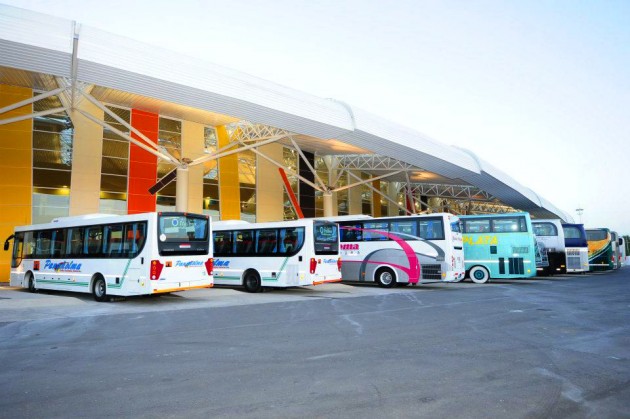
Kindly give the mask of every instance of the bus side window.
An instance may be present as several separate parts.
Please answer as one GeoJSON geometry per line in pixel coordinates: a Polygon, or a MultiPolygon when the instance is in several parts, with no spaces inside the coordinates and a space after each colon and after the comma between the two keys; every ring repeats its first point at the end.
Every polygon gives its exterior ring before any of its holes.
{"type": "Polygon", "coordinates": [[[75,227],[70,229],[69,240],[69,254],[73,256],[78,256],[82,255],[83,245],[83,228],[79,227],[75,227]]]}
{"type": "Polygon", "coordinates": [[[66,236],[67,230],[64,229],[54,230],[53,243],[53,247],[52,258],[60,258],[66,256],[66,236]]]}
{"type": "Polygon", "coordinates": [[[23,256],[23,252],[25,248],[24,245],[24,233],[20,232],[15,234],[13,251],[12,253],[11,268],[17,268],[21,263],[23,256]]]}
{"type": "Polygon", "coordinates": [[[236,254],[251,254],[254,248],[253,237],[252,231],[236,231],[236,254]]]}
{"type": "Polygon", "coordinates": [[[106,227],[107,235],[107,240],[105,250],[106,254],[113,256],[120,255],[122,252],[123,226],[124,225],[114,225],[106,227]]]}
{"type": "Polygon", "coordinates": [[[347,224],[341,226],[341,241],[344,242],[362,241],[362,224],[347,224]]]}
{"type": "Polygon", "coordinates": [[[36,249],[35,253],[37,257],[51,257],[52,230],[47,230],[45,231],[39,231],[36,244],[36,249]]]}
{"type": "Polygon", "coordinates": [[[34,257],[36,246],[36,237],[34,233],[32,232],[26,232],[24,238],[24,245],[23,256],[26,258],[30,258],[34,257]]]}
{"type": "Polygon", "coordinates": [[[256,232],[257,238],[257,253],[264,254],[275,254],[277,251],[277,233],[275,229],[273,230],[260,230],[256,232]]]}
{"type": "Polygon", "coordinates": [[[134,241],[134,246],[132,250],[134,255],[138,254],[144,246],[146,238],[146,222],[139,222],[135,223],[135,227],[136,233],[134,241]]]}
{"type": "Polygon", "coordinates": [[[102,253],[103,241],[103,226],[92,226],[86,228],[85,241],[85,254],[93,256],[99,255],[102,253]]]}

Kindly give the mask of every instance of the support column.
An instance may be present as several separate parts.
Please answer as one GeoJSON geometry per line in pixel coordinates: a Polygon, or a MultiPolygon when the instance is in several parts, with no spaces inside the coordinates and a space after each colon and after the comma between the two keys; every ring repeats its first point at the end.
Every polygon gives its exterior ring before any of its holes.
{"type": "MultiPolygon", "coordinates": [[[[0,212],[0,235],[3,244],[5,238],[13,234],[14,226],[30,224],[32,215],[32,128],[33,124],[32,119],[25,120],[4,125],[0,125],[0,153],[3,157],[0,161],[0,212]]],[[[31,98],[33,94],[32,89],[4,85],[0,85],[0,108],[31,98]]],[[[11,252],[0,251],[0,282],[9,282],[11,252]]],[[[5,113],[0,116],[3,119],[32,113],[32,106],[30,104],[5,113]]]]}
{"type": "MultiPolygon", "coordinates": [[[[101,174],[103,141],[103,127],[89,120],[77,111],[71,111],[70,116],[74,126],[74,134],[69,211],[69,216],[96,213],[100,211],[101,174]]],[[[104,112],[96,106],[85,99],[79,103],[79,108],[100,120],[104,120],[104,112]]]]}
{"type": "MultiPolygon", "coordinates": [[[[204,133],[205,125],[188,121],[182,121],[182,156],[193,160],[205,155],[204,150],[204,133]]],[[[188,168],[187,192],[186,209],[185,211],[199,214],[203,214],[203,180],[204,170],[203,165],[197,165],[188,168]]],[[[180,175],[178,171],[177,183],[178,182],[177,198],[179,201],[179,189],[180,175]]]]}
{"type": "MultiPolygon", "coordinates": [[[[355,186],[349,189],[348,190],[349,210],[349,214],[352,215],[362,214],[362,210],[361,185],[355,186]]],[[[361,173],[358,171],[352,171],[352,173],[358,177],[358,179],[361,179],[361,173]]],[[[350,184],[357,182],[357,179],[351,176],[349,179],[350,184]]]]}
{"type": "MultiPolygon", "coordinates": [[[[388,197],[394,201],[398,203],[398,191],[400,187],[400,182],[390,182],[388,190],[388,197]]],[[[393,203],[388,201],[388,216],[395,216],[399,215],[400,209],[393,203]]],[[[400,204],[404,206],[404,201],[400,204]]]]}
{"type": "MultiPolygon", "coordinates": [[[[238,154],[236,153],[219,159],[219,186],[220,206],[221,220],[240,220],[240,191],[238,167],[238,154]]],[[[221,148],[229,143],[229,137],[225,126],[216,126],[218,147],[221,148]]]]}
{"type": "MultiPolygon", "coordinates": [[[[148,192],[148,189],[156,183],[157,177],[157,157],[134,144],[130,144],[128,184],[128,213],[132,214],[155,211],[156,207],[156,197],[148,192]]],[[[150,139],[156,142],[158,141],[159,125],[159,115],[135,109],[131,110],[131,125],[136,128],[150,139]]],[[[131,133],[132,138],[143,141],[140,137],[133,133],[131,133]]]]}
{"type": "MultiPolygon", "coordinates": [[[[381,195],[373,191],[372,192],[372,213],[374,217],[380,217],[382,216],[381,211],[381,195]]],[[[372,180],[372,185],[375,189],[379,191],[381,190],[380,185],[380,180],[374,180],[373,182],[372,180]]]]}
{"type": "Polygon", "coordinates": [[[336,216],[336,211],[334,211],[333,200],[333,196],[332,192],[324,192],[323,195],[323,207],[324,217],[332,217],[336,216]]]}
{"type": "MultiPolygon", "coordinates": [[[[284,217],[284,207],[283,198],[284,186],[277,166],[265,159],[257,155],[256,160],[257,169],[256,172],[257,177],[256,184],[256,222],[281,221],[284,217]]],[[[283,146],[280,144],[270,144],[257,149],[263,154],[278,162],[283,162],[283,146]]]]}

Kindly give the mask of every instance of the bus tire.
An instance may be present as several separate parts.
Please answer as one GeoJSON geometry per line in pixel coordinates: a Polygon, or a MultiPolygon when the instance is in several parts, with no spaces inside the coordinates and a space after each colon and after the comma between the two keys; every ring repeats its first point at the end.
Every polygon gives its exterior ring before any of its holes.
{"type": "Polygon", "coordinates": [[[476,266],[471,268],[469,274],[470,278],[474,283],[479,284],[483,284],[488,282],[490,278],[489,272],[485,267],[481,266],[476,266]]]}
{"type": "Polygon", "coordinates": [[[28,272],[26,275],[26,279],[28,287],[29,292],[33,293],[37,292],[34,275],[32,273],[28,272]]]}
{"type": "Polygon", "coordinates": [[[93,282],[92,289],[92,293],[96,302],[105,302],[108,298],[106,288],[107,290],[105,279],[100,275],[96,275],[93,282]]]}
{"type": "Polygon", "coordinates": [[[386,288],[390,288],[396,284],[395,275],[392,269],[386,267],[378,268],[375,274],[375,282],[381,287],[386,288]]]}
{"type": "Polygon", "coordinates": [[[254,270],[249,270],[244,274],[243,285],[246,291],[252,293],[257,293],[262,291],[262,286],[260,277],[258,273],[254,270]]]}

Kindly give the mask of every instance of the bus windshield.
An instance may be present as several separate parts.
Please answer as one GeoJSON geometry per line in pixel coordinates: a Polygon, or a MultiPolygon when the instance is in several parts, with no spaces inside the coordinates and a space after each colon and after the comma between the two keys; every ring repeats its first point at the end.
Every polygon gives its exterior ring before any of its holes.
{"type": "Polygon", "coordinates": [[[207,217],[197,215],[176,213],[161,213],[158,217],[158,249],[160,255],[178,255],[201,254],[209,253],[209,221],[207,217]]]}
{"type": "Polygon", "coordinates": [[[314,234],[315,254],[331,254],[336,255],[338,252],[338,227],[336,223],[320,222],[316,222],[314,225],[314,234]]]}
{"type": "Polygon", "coordinates": [[[587,240],[590,241],[596,241],[607,240],[608,238],[608,234],[606,230],[587,230],[587,240]]]}

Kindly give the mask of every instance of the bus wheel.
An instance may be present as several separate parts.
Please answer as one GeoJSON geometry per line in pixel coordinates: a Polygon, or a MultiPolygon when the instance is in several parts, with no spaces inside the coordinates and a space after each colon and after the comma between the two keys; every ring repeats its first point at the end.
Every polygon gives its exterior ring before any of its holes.
{"type": "Polygon", "coordinates": [[[92,291],[95,301],[99,302],[103,302],[107,300],[106,289],[106,283],[103,277],[98,276],[94,281],[92,291]]]}
{"type": "Polygon", "coordinates": [[[487,269],[481,266],[474,266],[470,271],[470,277],[473,282],[479,284],[483,284],[487,282],[491,278],[487,269]]]}
{"type": "Polygon", "coordinates": [[[375,280],[379,286],[386,288],[390,288],[396,283],[393,271],[389,268],[379,268],[375,274],[375,280]]]}
{"type": "Polygon", "coordinates": [[[243,284],[246,291],[252,293],[256,293],[262,291],[262,287],[261,280],[257,272],[253,271],[248,271],[245,275],[243,284]]]}
{"type": "Polygon", "coordinates": [[[33,293],[37,292],[37,289],[35,284],[35,280],[33,275],[29,273],[28,275],[27,273],[28,283],[28,288],[29,292],[33,293]]]}

